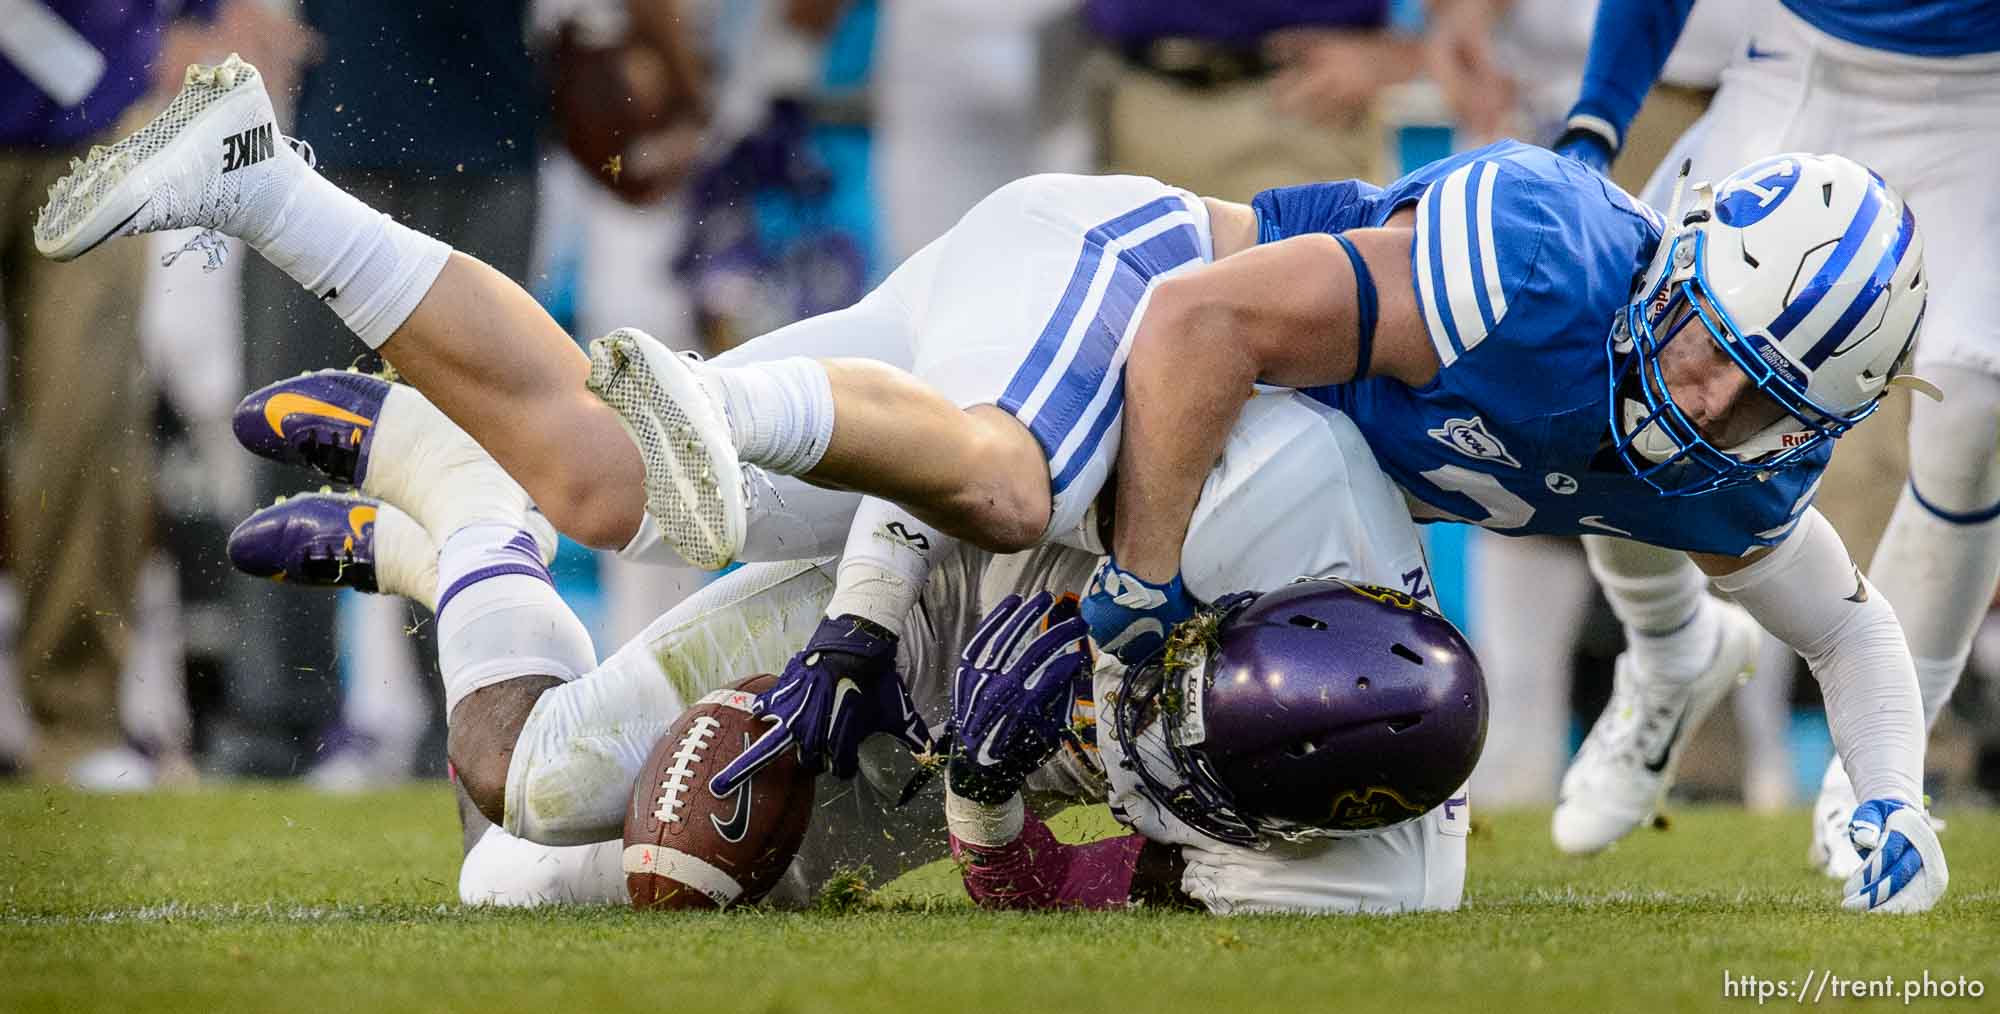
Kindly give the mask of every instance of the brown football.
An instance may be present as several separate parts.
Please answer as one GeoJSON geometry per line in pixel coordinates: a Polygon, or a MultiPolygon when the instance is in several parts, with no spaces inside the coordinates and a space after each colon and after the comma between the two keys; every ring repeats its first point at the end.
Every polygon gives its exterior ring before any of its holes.
{"type": "Polygon", "coordinates": [[[798,765],[795,752],[787,751],[725,800],[710,793],[709,780],[768,728],[751,714],[755,695],[776,682],[772,675],[757,675],[703,697],[675,721],[645,761],[625,820],[623,866],[634,908],[712,909],[759,900],[778,883],[801,844],[813,806],[815,779],[798,765]]]}

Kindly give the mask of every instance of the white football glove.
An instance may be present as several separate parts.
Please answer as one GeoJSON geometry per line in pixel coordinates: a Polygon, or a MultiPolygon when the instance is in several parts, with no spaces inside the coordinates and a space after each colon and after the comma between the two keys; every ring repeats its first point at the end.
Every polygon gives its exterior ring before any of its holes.
{"type": "Polygon", "coordinates": [[[1874,798],[1858,805],[1849,823],[1849,838],[1865,862],[1847,880],[1843,907],[1847,910],[1910,913],[1928,911],[1945,893],[1949,878],[1946,860],[1935,830],[1923,811],[1898,801],[1874,798]]]}

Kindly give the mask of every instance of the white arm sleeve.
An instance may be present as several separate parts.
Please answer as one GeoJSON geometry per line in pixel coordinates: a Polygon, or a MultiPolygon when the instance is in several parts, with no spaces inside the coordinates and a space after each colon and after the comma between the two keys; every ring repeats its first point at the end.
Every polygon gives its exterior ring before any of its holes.
{"type": "Polygon", "coordinates": [[[1888,601],[1858,572],[1835,529],[1814,508],[1808,510],[1791,533],[1765,557],[1736,572],[1714,578],[1714,586],[1740,603],[1768,630],[1804,657],[1820,684],[1834,743],[1861,799],[1886,798],[1921,807],[1925,730],[1920,695],[1913,665],[1900,625],[1888,601]]]}

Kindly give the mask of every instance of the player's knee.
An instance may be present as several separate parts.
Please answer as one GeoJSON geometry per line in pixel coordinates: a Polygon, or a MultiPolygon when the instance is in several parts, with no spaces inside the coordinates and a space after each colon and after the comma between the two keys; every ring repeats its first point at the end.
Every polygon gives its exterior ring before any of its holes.
{"type": "Polygon", "coordinates": [[[532,676],[512,679],[475,690],[457,705],[451,717],[447,747],[454,771],[467,796],[488,820],[502,825],[506,806],[506,790],[515,746],[522,729],[542,693],[562,683],[554,677],[532,676]]]}
{"type": "Polygon", "coordinates": [[[588,470],[578,470],[564,476],[554,490],[533,490],[537,505],[559,532],[590,548],[613,551],[625,548],[638,531],[644,515],[643,487],[635,483],[613,482],[609,473],[593,473],[588,470]]]}
{"type": "Polygon", "coordinates": [[[1032,434],[1010,414],[991,406],[978,406],[967,413],[982,423],[971,445],[971,455],[962,474],[966,476],[949,500],[949,508],[960,520],[958,535],[987,550],[1011,553],[1035,546],[1044,534],[1051,518],[1052,498],[1046,457],[1032,434]]]}
{"type": "Polygon", "coordinates": [[[1032,547],[1039,543],[1049,524],[1051,509],[1044,484],[1043,494],[1038,500],[1029,488],[1002,480],[970,483],[955,501],[955,508],[965,520],[968,540],[983,549],[998,553],[1018,552],[1032,547]]]}

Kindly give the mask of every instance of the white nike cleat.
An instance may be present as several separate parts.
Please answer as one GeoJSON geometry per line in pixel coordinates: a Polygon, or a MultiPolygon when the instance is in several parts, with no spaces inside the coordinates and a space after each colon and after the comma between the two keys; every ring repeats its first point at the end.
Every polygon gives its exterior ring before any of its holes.
{"type": "Polygon", "coordinates": [[[180,92],[161,114],[134,133],[107,147],[93,147],[85,159],[72,161],[71,172],[56,183],[33,228],[39,252],[61,262],[79,257],[110,237],[193,227],[244,237],[270,223],[251,219],[269,217],[306,162],[278,132],[270,100],[257,69],[233,55],[217,66],[189,66],[180,92]]]}
{"type": "Polygon", "coordinates": [[[1718,648],[1705,671],[1688,684],[1661,684],[1647,679],[1627,652],[1617,659],[1613,695],[1564,775],[1551,833],[1558,850],[1573,854],[1597,853],[1656,815],[1689,742],[1718,702],[1752,673],[1762,629],[1739,605],[1716,603],[1722,611],[1718,648]]]}
{"type": "Polygon", "coordinates": [[[742,547],[747,523],[746,480],[722,410],[703,387],[689,362],[643,332],[623,327],[591,343],[588,388],[617,413],[643,457],[647,508],[668,544],[689,564],[706,570],[728,566],[742,547]]]}
{"type": "Polygon", "coordinates": [[[1828,767],[1812,812],[1812,838],[1808,853],[1808,863],[1827,877],[1843,882],[1865,862],[1852,844],[1849,835],[1849,823],[1858,805],[1852,785],[1837,757],[1828,767]]]}

